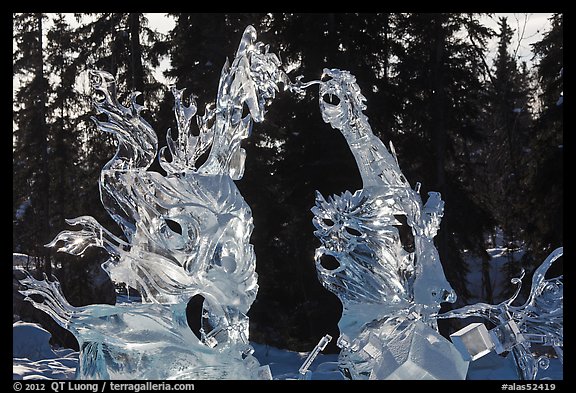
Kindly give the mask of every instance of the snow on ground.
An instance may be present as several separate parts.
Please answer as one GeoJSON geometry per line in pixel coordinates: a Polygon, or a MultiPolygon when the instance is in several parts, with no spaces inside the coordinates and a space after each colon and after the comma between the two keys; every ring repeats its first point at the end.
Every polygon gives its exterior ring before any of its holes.
{"type": "Polygon", "coordinates": [[[54,349],[50,346],[49,342],[51,334],[40,326],[32,323],[27,323],[19,321],[13,324],[13,379],[73,379],[75,374],[75,370],[78,363],[78,353],[70,349],[54,349]]]}
{"type": "Polygon", "coordinates": [[[21,268],[28,269],[33,266],[35,262],[35,258],[30,256],[26,254],[18,253],[13,253],[13,267],[16,268],[21,268]]]}
{"type": "MultiPolygon", "coordinates": [[[[78,365],[78,353],[68,349],[54,349],[49,345],[50,334],[39,325],[30,323],[16,322],[13,326],[13,380],[44,379],[74,379],[76,366],[78,365]]],[[[276,348],[262,344],[252,343],[255,350],[254,355],[262,365],[269,364],[273,377],[278,380],[299,379],[298,370],[309,353],[295,352],[276,348]]],[[[467,379],[472,380],[516,380],[517,378],[512,360],[492,353],[470,364],[467,379]]],[[[313,380],[340,380],[344,379],[337,367],[337,354],[321,354],[314,361],[310,368],[313,380]]],[[[552,359],[548,370],[541,370],[538,375],[538,379],[545,378],[556,380],[563,380],[563,369],[561,363],[556,359],[552,359]]]]}
{"type": "MultiPolygon", "coordinates": [[[[263,344],[251,343],[255,350],[254,355],[262,365],[269,365],[273,378],[279,380],[294,379],[298,379],[300,375],[298,371],[309,354],[308,352],[296,352],[280,349],[263,344]]],[[[324,354],[320,353],[315,359],[309,368],[312,373],[312,380],[335,380],[344,379],[343,375],[338,371],[337,362],[338,354],[324,354]]]]}

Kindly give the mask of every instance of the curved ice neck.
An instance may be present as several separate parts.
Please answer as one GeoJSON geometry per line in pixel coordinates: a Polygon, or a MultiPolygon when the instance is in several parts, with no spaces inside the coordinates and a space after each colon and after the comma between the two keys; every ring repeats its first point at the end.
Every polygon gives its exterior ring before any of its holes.
{"type": "Polygon", "coordinates": [[[359,121],[349,128],[341,130],[342,134],[345,138],[354,157],[359,171],[361,175],[364,188],[384,185],[409,186],[400,169],[391,144],[391,148],[394,154],[390,153],[382,141],[372,133],[370,127],[366,121],[359,121]]]}

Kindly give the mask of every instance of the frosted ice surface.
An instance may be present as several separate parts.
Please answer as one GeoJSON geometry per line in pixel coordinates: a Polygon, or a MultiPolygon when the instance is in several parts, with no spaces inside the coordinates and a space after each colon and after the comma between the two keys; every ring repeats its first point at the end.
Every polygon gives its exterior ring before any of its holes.
{"type": "Polygon", "coordinates": [[[388,379],[393,380],[416,379],[461,380],[465,379],[468,369],[468,362],[461,358],[459,353],[452,343],[443,337],[435,330],[425,324],[420,320],[416,320],[403,331],[389,340],[385,346],[381,347],[383,352],[379,356],[374,368],[370,374],[369,379],[388,379]]]}
{"type": "Polygon", "coordinates": [[[450,342],[416,315],[410,315],[405,317],[398,316],[383,320],[373,322],[348,344],[340,342],[339,345],[343,348],[339,357],[339,368],[348,379],[465,379],[469,362],[463,358],[457,348],[450,342]]]}
{"type": "Polygon", "coordinates": [[[167,146],[161,149],[158,155],[166,176],[147,170],[157,155],[158,144],[156,133],[140,115],[142,107],[136,103],[137,91],[131,95],[129,107],[125,107],[117,101],[115,79],[104,71],[89,71],[89,78],[98,117],[93,119],[99,129],[113,134],[119,143],[116,155],[103,167],[99,181],[102,204],[124,233],[124,238],[120,238],[101,226],[94,218],[85,216],[67,222],[80,227],[79,231],[62,231],[48,246],[58,246],[59,251],[80,255],[89,247],[103,247],[111,257],[102,266],[114,281],[136,289],[142,296],[142,304],[94,305],[73,308],[65,299],[57,282],[38,281],[28,275],[20,282],[27,287],[22,291],[37,308],[45,311],[77,337],[81,348],[77,377],[83,379],[254,379],[271,377],[267,366],[260,366],[249,343],[249,321],[247,313],[256,296],[258,288],[253,247],[249,242],[253,226],[251,211],[233,182],[243,177],[245,152],[239,144],[250,135],[253,121],[263,121],[266,105],[275,95],[278,83],[285,78],[278,59],[263,43],[257,42],[255,29],[249,26],[244,33],[234,60],[223,67],[215,105],[206,106],[205,115],[196,117],[198,132],[194,132],[191,122],[197,111],[195,100],[185,103],[184,91],[172,88],[178,137],[167,131],[167,146]],[[186,307],[190,299],[199,299],[201,312],[195,317],[200,328],[193,332],[187,322],[186,307]],[[42,295],[44,302],[35,302],[30,295],[42,295]],[[209,155],[204,163],[196,162],[206,151],[209,155]],[[243,117],[243,107],[248,107],[249,113],[243,117]]]}

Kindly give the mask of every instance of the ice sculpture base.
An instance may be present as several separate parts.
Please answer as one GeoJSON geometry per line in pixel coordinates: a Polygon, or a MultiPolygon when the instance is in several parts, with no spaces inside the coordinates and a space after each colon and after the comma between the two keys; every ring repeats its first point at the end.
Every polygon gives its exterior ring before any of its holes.
{"type": "Polygon", "coordinates": [[[419,320],[411,324],[406,330],[395,337],[383,348],[379,359],[371,373],[369,379],[378,380],[384,379],[391,380],[426,380],[430,379],[437,380],[465,380],[468,369],[469,362],[464,360],[453,344],[443,337],[439,333],[419,320]]]}

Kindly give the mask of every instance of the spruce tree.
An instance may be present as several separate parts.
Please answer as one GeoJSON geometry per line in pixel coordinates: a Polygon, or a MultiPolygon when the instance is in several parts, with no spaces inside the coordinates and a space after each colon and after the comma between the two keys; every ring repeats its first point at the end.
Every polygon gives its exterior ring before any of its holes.
{"type": "Polygon", "coordinates": [[[398,57],[396,83],[399,87],[398,96],[402,103],[402,109],[398,112],[399,122],[398,132],[400,143],[396,146],[400,161],[404,156],[408,165],[402,166],[407,178],[422,182],[422,194],[424,199],[428,190],[439,191],[446,203],[445,211],[440,230],[435,240],[446,275],[459,297],[459,303],[466,303],[466,299],[472,295],[466,277],[469,270],[464,257],[466,251],[486,259],[483,233],[491,226],[491,214],[475,196],[474,162],[471,157],[481,137],[478,119],[481,111],[482,80],[485,70],[481,53],[485,50],[484,43],[490,32],[479,23],[477,14],[401,14],[398,19],[398,36],[402,37],[401,46],[396,52],[398,57]]]}
{"type": "Polygon", "coordinates": [[[13,177],[15,181],[13,191],[13,220],[14,224],[13,249],[37,258],[37,266],[50,276],[52,269],[50,253],[43,245],[50,241],[49,200],[50,180],[48,170],[48,128],[45,109],[47,104],[49,84],[45,74],[45,64],[43,48],[45,29],[44,24],[46,17],[41,13],[22,13],[13,15],[13,26],[16,49],[13,54],[13,77],[18,79],[20,84],[15,95],[16,106],[13,119],[15,126],[13,137],[16,143],[13,149],[13,177]]]}
{"type": "Polygon", "coordinates": [[[533,265],[541,263],[550,252],[563,244],[563,155],[564,151],[563,132],[563,14],[557,13],[550,18],[550,27],[541,40],[533,45],[534,58],[537,62],[537,73],[540,89],[538,100],[538,107],[533,134],[529,148],[529,157],[530,163],[527,181],[529,188],[525,197],[528,222],[525,229],[525,238],[530,252],[527,256],[533,265]]]}
{"type": "MultiPolygon", "coordinates": [[[[525,172],[530,163],[526,155],[526,151],[530,135],[532,122],[530,96],[530,83],[527,66],[519,63],[512,53],[511,44],[514,32],[509,26],[506,17],[499,18],[498,47],[491,76],[486,89],[486,109],[483,116],[484,122],[485,143],[480,147],[484,164],[483,170],[478,175],[483,185],[479,190],[487,206],[493,214],[498,230],[502,232],[503,244],[493,244],[504,248],[507,260],[501,272],[506,278],[500,281],[508,283],[512,278],[520,276],[521,266],[518,252],[522,246],[525,226],[525,196],[527,192],[525,178],[525,172]]],[[[484,291],[491,295],[491,302],[497,302],[507,299],[514,292],[514,287],[506,285],[500,293],[493,293],[493,288],[488,287],[489,278],[484,276],[484,291]]],[[[482,271],[494,270],[485,267],[482,271]]]]}

